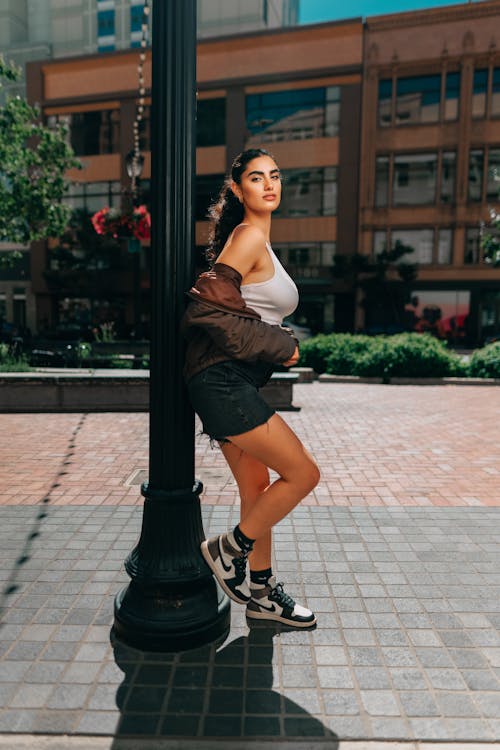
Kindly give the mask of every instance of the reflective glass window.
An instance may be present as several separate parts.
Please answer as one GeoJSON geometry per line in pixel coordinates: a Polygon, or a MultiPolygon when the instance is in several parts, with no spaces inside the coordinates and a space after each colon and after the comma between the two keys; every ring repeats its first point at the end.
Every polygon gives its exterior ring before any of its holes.
{"type": "Polygon", "coordinates": [[[453,234],[451,229],[440,229],[438,232],[437,263],[441,264],[452,264],[452,238],[453,234]]]}
{"type": "Polygon", "coordinates": [[[468,331],[468,321],[470,310],[470,292],[458,290],[422,290],[416,289],[412,294],[412,322],[411,329],[421,333],[430,333],[438,338],[456,344],[467,341],[468,331]]]}
{"type": "Polygon", "coordinates": [[[394,163],[393,194],[393,205],[423,205],[435,203],[436,196],[437,154],[406,154],[395,156],[394,163]]]}
{"type": "Polygon", "coordinates": [[[494,201],[500,201],[500,148],[490,148],[488,155],[487,195],[487,200],[494,201]]]}
{"type": "Polygon", "coordinates": [[[488,80],[488,69],[479,69],[474,71],[473,86],[472,117],[477,118],[481,118],[485,116],[486,110],[486,100],[488,80]]]}
{"type": "Polygon", "coordinates": [[[492,116],[500,116],[500,66],[493,69],[492,91],[491,112],[492,116]]]}
{"type": "Polygon", "coordinates": [[[378,124],[382,127],[391,125],[391,113],[392,91],[392,79],[383,79],[379,81],[378,98],[378,124]]]}
{"type": "Polygon", "coordinates": [[[225,98],[197,100],[197,115],[196,124],[197,138],[196,145],[199,147],[224,145],[226,137],[226,102],[225,98]]]}
{"type": "Polygon", "coordinates": [[[464,260],[465,264],[476,264],[481,261],[480,236],[480,231],[479,227],[469,227],[466,231],[466,243],[464,260]]]}
{"type": "Polygon", "coordinates": [[[460,72],[448,72],[446,75],[445,100],[444,107],[444,120],[455,120],[458,118],[459,110],[460,80],[460,72]]]}
{"type": "Polygon", "coordinates": [[[388,206],[388,193],[389,171],[389,156],[381,156],[376,158],[375,196],[375,206],[380,207],[388,206]]]}
{"type": "Polygon", "coordinates": [[[443,152],[442,157],[441,186],[440,197],[441,202],[449,203],[453,203],[455,198],[455,187],[456,165],[456,152],[443,152]]]}
{"type": "Polygon", "coordinates": [[[274,215],[284,217],[319,216],[335,215],[337,206],[337,167],[285,170],[283,174],[282,197],[280,205],[274,215]]]}
{"type": "Polygon", "coordinates": [[[115,153],[119,152],[120,145],[119,141],[120,133],[120,115],[119,110],[92,111],[49,116],[47,122],[49,126],[60,122],[69,128],[69,141],[77,156],[82,156],[115,153]]]}
{"type": "Polygon", "coordinates": [[[416,76],[398,78],[397,82],[396,113],[396,124],[417,123],[437,122],[439,117],[439,111],[441,80],[441,74],[416,76]]]}
{"type": "Polygon", "coordinates": [[[89,213],[94,213],[102,208],[106,206],[119,208],[121,204],[121,187],[120,182],[116,181],[111,182],[105,181],[100,182],[76,183],[70,183],[69,187],[64,199],[65,203],[70,205],[75,210],[83,210],[89,213]]]}
{"type": "Polygon", "coordinates": [[[326,136],[330,137],[338,135],[340,103],[340,87],[335,87],[308,89],[294,89],[248,95],[246,99],[248,140],[248,147],[264,142],[314,138],[326,136]]]}
{"type": "Polygon", "coordinates": [[[475,150],[471,150],[469,156],[469,183],[468,196],[470,201],[482,201],[482,195],[483,174],[484,164],[484,152],[481,148],[475,150]]]}
{"type": "Polygon", "coordinates": [[[387,230],[376,230],[373,234],[373,251],[374,255],[384,252],[387,248],[387,230]]]}
{"type": "Polygon", "coordinates": [[[433,249],[434,229],[393,229],[391,232],[391,246],[394,247],[398,241],[404,245],[413,248],[414,252],[402,257],[400,262],[405,263],[432,264],[433,260],[433,249]]]}

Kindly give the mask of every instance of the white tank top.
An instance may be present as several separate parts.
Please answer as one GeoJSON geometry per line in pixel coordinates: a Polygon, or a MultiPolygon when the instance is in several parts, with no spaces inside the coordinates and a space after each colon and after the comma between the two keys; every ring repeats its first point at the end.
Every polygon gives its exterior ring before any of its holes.
{"type": "Polygon", "coordinates": [[[262,321],[272,325],[281,325],[284,318],[295,310],[298,304],[299,298],[297,287],[274,253],[270,244],[266,242],[266,247],[271,257],[274,267],[274,273],[272,277],[265,281],[246,284],[241,285],[241,294],[247,305],[260,314],[262,321]]]}

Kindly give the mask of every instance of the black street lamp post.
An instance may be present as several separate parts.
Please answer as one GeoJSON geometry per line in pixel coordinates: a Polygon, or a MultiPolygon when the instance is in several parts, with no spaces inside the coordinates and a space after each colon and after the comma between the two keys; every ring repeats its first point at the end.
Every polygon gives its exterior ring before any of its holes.
{"type": "Polygon", "coordinates": [[[118,638],[131,645],[145,650],[178,651],[203,645],[227,634],[230,622],[229,601],[217,585],[201,557],[199,546],[204,537],[199,498],[202,484],[194,479],[194,416],[187,400],[182,379],[183,343],[179,334],[179,323],[184,307],[184,293],[192,281],[193,270],[196,79],[196,0],[161,0],[153,6],[152,69],[152,172],[151,195],[152,231],[151,254],[152,314],[150,388],[150,436],[149,481],[140,488],[145,499],[141,535],[138,543],[126,559],[125,566],[131,578],[130,584],[116,595],[115,604],[114,632],[118,638]]]}

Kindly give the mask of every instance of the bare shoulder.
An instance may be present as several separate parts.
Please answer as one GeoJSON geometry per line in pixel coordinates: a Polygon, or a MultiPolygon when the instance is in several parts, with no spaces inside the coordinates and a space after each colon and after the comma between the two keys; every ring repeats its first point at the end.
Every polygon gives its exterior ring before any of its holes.
{"type": "Polygon", "coordinates": [[[241,224],[235,228],[232,234],[230,242],[226,245],[217,260],[234,268],[240,272],[244,278],[257,263],[262,254],[266,241],[264,234],[259,228],[248,224],[241,224]]]}

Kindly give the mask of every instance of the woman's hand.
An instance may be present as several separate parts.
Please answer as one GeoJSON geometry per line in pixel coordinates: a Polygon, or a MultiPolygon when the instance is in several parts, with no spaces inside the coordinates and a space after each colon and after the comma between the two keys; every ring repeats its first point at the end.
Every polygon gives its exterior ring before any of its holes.
{"type": "Polygon", "coordinates": [[[300,356],[299,349],[298,345],[297,347],[296,345],[295,351],[291,358],[285,362],[281,364],[286,367],[291,367],[297,364],[298,361],[300,356]]]}

